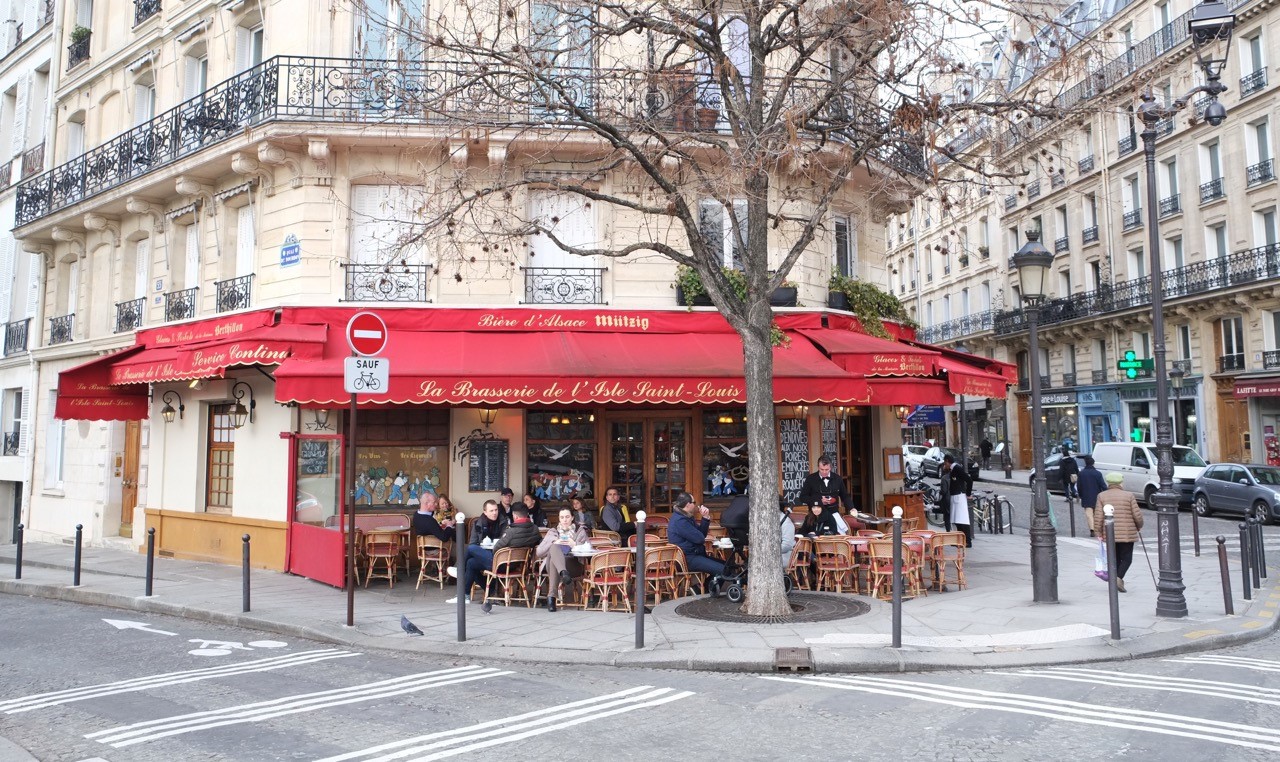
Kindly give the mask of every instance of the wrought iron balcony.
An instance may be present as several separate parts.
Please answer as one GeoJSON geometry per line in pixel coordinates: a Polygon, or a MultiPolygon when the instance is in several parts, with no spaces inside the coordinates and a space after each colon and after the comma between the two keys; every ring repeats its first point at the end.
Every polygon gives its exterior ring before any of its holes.
{"type": "Polygon", "coordinates": [[[1246,172],[1247,182],[1247,186],[1251,187],[1265,183],[1275,179],[1274,166],[1274,159],[1268,159],[1248,166],[1246,172]]]}
{"type": "Polygon", "coordinates": [[[1268,350],[1263,352],[1263,367],[1266,369],[1273,369],[1280,368],[1280,350],[1268,350]]]}
{"type": "Polygon", "coordinates": [[[122,333],[138,330],[143,325],[143,316],[146,300],[144,296],[136,299],[116,304],[116,315],[114,333],[122,333]]]}
{"type": "Polygon", "coordinates": [[[1055,253],[1061,253],[1069,251],[1069,236],[1064,236],[1055,240],[1054,249],[1055,253]]]}
{"type": "Polygon", "coordinates": [[[1155,130],[1157,137],[1169,135],[1174,131],[1175,124],[1173,117],[1157,120],[1155,126],[1155,130]]]}
{"type": "Polygon", "coordinates": [[[161,0],[134,0],[135,9],[134,22],[135,27],[144,21],[158,14],[161,9],[161,0]]]}
{"type": "Polygon", "coordinates": [[[195,317],[197,304],[198,286],[180,291],[166,293],[164,313],[166,322],[185,320],[195,317]]]}
{"type": "Polygon", "coordinates": [[[1011,211],[1017,206],[1017,196],[1013,194],[1005,196],[1004,203],[1004,209],[1006,212],[1011,211]]]}
{"type": "Polygon", "coordinates": [[[1027,377],[1020,377],[1018,381],[1018,390],[1028,390],[1030,387],[1030,379],[1027,377]]]}
{"type": "Polygon", "coordinates": [[[67,47],[68,55],[68,61],[67,66],[68,70],[89,59],[90,55],[90,51],[91,33],[87,33],[79,40],[74,41],[67,47]]]}
{"type": "Polygon", "coordinates": [[[28,350],[28,338],[30,318],[6,323],[5,332],[4,355],[7,356],[24,352],[28,350]]]}
{"type": "Polygon", "coordinates": [[[1057,189],[1065,186],[1066,182],[1065,177],[1065,173],[1062,169],[1050,175],[1051,188],[1057,189]]]}
{"type": "Polygon", "coordinates": [[[1131,133],[1121,137],[1118,142],[1118,156],[1124,156],[1132,152],[1136,149],[1136,135],[1131,133]]]}
{"type": "Polygon", "coordinates": [[[1087,244],[1097,242],[1099,239],[1099,229],[1097,225],[1093,225],[1084,229],[1082,232],[1082,243],[1087,244]]]}
{"type": "Polygon", "coordinates": [[[1224,355],[1218,357],[1218,372],[1224,372],[1241,371],[1245,369],[1245,356],[1242,352],[1224,355]]]}
{"type": "Polygon", "coordinates": [[[21,435],[20,431],[4,432],[3,445],[3,456],[18,456],[20,449],[21,435]]]}
{"type": "Polygon", "coordinates": [[[1078,160],[1078,172],[1082,175],[1092,172],[1095,166],[1095,159],[1093,154],[1091,154],[1078,160]]]}
{"type": "Polygon", "coordinates": [[[0,190],[9,187],[12,182],[13,160],[0,164],[0,190]]]}
{"type": "Polygon", "coordinates": [[[1127,231],[1141,227],[1143,223],[1142,209],[1135,209],[1130,211],[1125,212],[1123,216],[1123,230],[1127,231]]]}
{"type": "Polygon", "coordinates": [[[1181,212],[1180,201],[1180,194],[1176,193],[1159,201],[1159,216],[1162,218],[1180,213],[1181,212]]]}
{"type": "Polygon", "coordinates": [[[1046,374],[1040,376],[1040,386],[1042,390],[1052,388],[1051,383],[1051,376],[1046,374]]]}
{"type": "Polygon", "coordinates": [[[1239,81],[1241,97],[1247,96],[1266,87],[1267,83],[1267,76],[1266,67],[1263,67],[1243,77],[1239,81]]]}
{"type": "Polygon", "coordinates": [[[1064,372],[1062,375],[1062,385],[1065,387],[1074,387],[1077,383],[1077,374],[1074,372],[1064,372]]]}
{"type": "Polygon", "coordinates": [[[1200,185],[1200,199],[1202,204],[1210,202],[1225,197],[1225,183],[1224,178],[1220,177],[1200,185]]]}
{"type": "Polygon", "coordinates": [[[1041,192],[1040,181],[1036,180],[1027,185],[1027,197],[1029,201],[1037,199],[1040,195],[1041,192]]]}
{"type": "Polygon", "coordinates": [[[50,319],[50,334],[49,345],[55,345],[72,341],[74,337],[74,321],[75,315],[74,313],[56,317],[50,319]]]}
{"type": "Polygon", "coordinates": [[[244,309],[251,307],[251,290],[254,274],[251,274],[216,282],[216,310],[220,313],[244,309]]]}
{"type": "Polygon", "coordinates": [[[523,303],[530,304],[603,304],[603,274],[606,268],[522,268],[524,272],[525,289],[523,303]]]}
{"type": "Polygon", "coordinates": [[[43,0],[41,7],[41,14],[37,25],[42,26],[52,21],[54,16],[54,0],[43,0]]]}
{"type": "Polygon", "coordinates": [[[1094,384],[1103,384],[1108,382],[1108,371],[1105,369],[1096,369],[1091,372],[1091,382],[1094,384]]]}
{"type": "Polygon", "coordinates": [[[424,264],[395,263],[386,265],[349,263],[343,265],[345,272],[344,300],[364,302],[427,302],[427,283],[431,266],[424,264]]]}
{"type": "Polygon", "coordinates": [[[45,143],[43,142],[29,149],[22,154],[21,175],[21,179],[25,179],[41,172],[44,164],[44,155],[45,143]]]}

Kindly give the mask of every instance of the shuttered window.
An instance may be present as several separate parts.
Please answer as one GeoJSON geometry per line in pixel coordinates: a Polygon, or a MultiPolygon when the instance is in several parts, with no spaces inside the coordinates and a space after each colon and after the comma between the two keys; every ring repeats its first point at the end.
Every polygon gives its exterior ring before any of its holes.
{"type": "MultiPolygon", "coordinates": [[[[547,229],[565,245],[577,247],[590,247],[596,245],[594,210],[587,199],[575,194],[541,190],[530,191],[530,220],[547,229]]],[[[530,237],[528,267],[582,267],[593,266],[593,259],[566,252],[553,241],[551,235],[541,233],[530,237]]]]}
{"type": "Polygon", "coordinates": [[[146,296],[151,254],[151,239],[143,239],[136,242],[135,247],[135,263],[133,298],[141,298],[146,296]]]}
{"type": "Polygon", "coordinates": [[[253,274],[256,256],[256,240],[253,208],[251,204],[238,208],[237,213],[236,262],[236,277],[253,274]]]}
{"type": "Polygon", "coordinates": [[[413,263],[418,263],[421,247],[412,239],[415,232],[416,200],[406,187],[398,185],[359,185],[352,189],[352,233],[350,261],[356,264],[381,264],[403,260],[413,263]]]}

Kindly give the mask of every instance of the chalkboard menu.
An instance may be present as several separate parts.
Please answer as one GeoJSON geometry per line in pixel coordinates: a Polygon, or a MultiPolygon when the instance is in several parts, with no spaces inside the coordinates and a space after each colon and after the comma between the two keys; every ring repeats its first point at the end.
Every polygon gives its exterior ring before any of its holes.
{"type": "Polygon", "coordinates": [[[838,463],[839,423],[836,418],[821,418],[821,453],[831,459],[833,463],[838,463]]]}
{"type": "Polygon", "coordinates": [[[805,479],[809,472],[809,457],[806,419],[783,418],[777,421],[780,447],[780,462],[783,497],[792,502],[797,499],[805,479]]]}
{"type": "Polygon", "coordinates": [[[330,442],[326,440],[316,440],[300,439],[298,452],[299,462],[299,474],[308,476],[327,475],[329,468],[329,450],[330,442]]]}
{"type": "Polygon", "coordinates": [[[469,492],[495,492],[507,486],[508,476],[509,444],[507,440],[474,440],[469,445],[469,492]]]}

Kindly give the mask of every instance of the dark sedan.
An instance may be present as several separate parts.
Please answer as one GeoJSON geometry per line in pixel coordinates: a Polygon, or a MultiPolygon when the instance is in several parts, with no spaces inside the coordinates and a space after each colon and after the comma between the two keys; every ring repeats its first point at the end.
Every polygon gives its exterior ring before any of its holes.
{"type": "MultiPolygon", "coordinates": [[[[945,455],[950,454],[956,462],[961,462],[961,452],[955,448],[934,447],[929,448],[922,460],[924,475],[935,478],[940,478],[941,465],[945,455]]],[[[980,480],[980,465],[976,459],[970,459],[968,466],[968,472],[972,481],[976,482],[980,480]]]]}
{"type": "MultiPolygon", "coordinates": [[[[1063,457],[1061,453],[1053,453],[1045,460],[1044,469],[1047,488],[1049,492],[1065,494],[1064,484],[1061,469],[1061,465],[1063,457]]],[[[1082,456],[1073,456],[1077,466],[1077,473],[1085,467],[1082,456]]],[[[1035,470],[1029,479],[1029,486],[1034,486],[1035,470]]]]}
{"type": "Polygon", "coordinates": [[[1195,481],[1193,504],[1195,512],[1202,517],[1219,512],[1255,517],[1267,523],[1280,518],[1280,467],[1252,464],[1220,463],[1207,466],[1195,481]]]}

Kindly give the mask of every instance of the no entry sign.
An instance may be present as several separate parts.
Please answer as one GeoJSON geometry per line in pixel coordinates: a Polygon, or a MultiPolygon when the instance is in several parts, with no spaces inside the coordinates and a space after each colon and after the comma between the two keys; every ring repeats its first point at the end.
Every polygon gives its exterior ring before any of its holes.
{"type": "Polygon", "coordinates": [[[353,316],[347,324],[346,335],[349,345],[353,352],[365,356],[379,355],[385,348],[387,340],[387,328],[381,317],[374,313],[368,312],[361,312],[353,316]]]}

